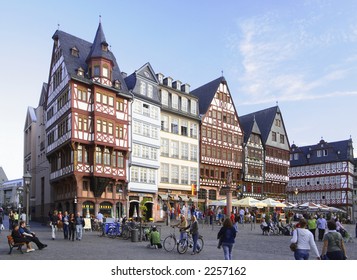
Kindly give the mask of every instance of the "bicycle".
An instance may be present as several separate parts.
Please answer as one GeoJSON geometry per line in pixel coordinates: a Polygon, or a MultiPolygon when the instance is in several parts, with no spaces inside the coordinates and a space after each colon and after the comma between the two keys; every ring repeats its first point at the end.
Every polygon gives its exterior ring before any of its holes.
{"type": "Polygon", "coordinates": [[[174,228],[174,232],[172,233],[164,239],[163,244],[164,249],[168,252],[171,252],[175,247],[177,243],[177,239],[175,233],[175,227],[173,226],[170,227],[174,228]]]}
{"type": "MultiPolygon", "coordinates": [[[[186,253],[189,247],[192,248],[193,246],[193,242],[192,235],[188,233],[187,234],[187,238],[185,238],[179,241],[177,245],[177,249],[178,253],[182,254],[186,253]]],[[[197,252],[197,253],[201,252],[204,246],[204,243],[203,238],[200,234],[197,241],[197,248],[196,246],[197,252]]]]}

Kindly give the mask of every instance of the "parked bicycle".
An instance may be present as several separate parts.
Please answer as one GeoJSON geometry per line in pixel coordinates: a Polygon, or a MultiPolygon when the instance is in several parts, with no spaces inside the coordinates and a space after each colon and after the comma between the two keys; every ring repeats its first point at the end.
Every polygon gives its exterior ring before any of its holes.
{"type": "Polygon", "coordinates": [[[171,234],[165,238],[163,242],[163,246],[164,248],[167,252],[171,252],[176,246],[178,244],[175,232],[175,228],[174,226],[170,226],[174,229],[173,233],[169,233],[171,234]]]}
{"type": "MultiPolygon", "coordinates": [[[[187,234],[187,238],[185,238],[179,241],[177,245],[177,249],[178,253],[183,254],[187,252],[188,248],[192,248],[193,246],[193,242],[192,235],[188,233],[187,234]]],[[[197,253],[201,252],[203,248],[204,244],[203,238],[201,235],[198,237],[197,244],[197,253]]]]}

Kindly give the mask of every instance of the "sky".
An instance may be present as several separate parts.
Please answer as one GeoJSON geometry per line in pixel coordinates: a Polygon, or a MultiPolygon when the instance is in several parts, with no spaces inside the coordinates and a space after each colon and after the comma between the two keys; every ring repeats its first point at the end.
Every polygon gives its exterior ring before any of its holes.
{"type": "Polygon", "coordinates": [[[57,28],[92,43],[100,20],[108,43],[118,62],[120,70],[130,74],[148,62],[156,72],[191,85],[192,90],[223,75],[226,79],[239,116],[278,105],[281,110],[290,145],[304,146],[316,144],[322,139],[328,142],[353,139],[355,150],[357,141],[356,111],[357,97],[357,16],[357,1],[351,0],[332,1],[260,0],[229,0],[223,1],[201,0],[105,1],[42,1],[5,1],[0,11],[0,60],[6,67],[0,67],[0,165],[4,170],[9,180],[22,178],[23,174],[23,130],[28,107],[37,108],[43,83],[48,81],[49,69],[53,43],[52,36],[57,28]]]}

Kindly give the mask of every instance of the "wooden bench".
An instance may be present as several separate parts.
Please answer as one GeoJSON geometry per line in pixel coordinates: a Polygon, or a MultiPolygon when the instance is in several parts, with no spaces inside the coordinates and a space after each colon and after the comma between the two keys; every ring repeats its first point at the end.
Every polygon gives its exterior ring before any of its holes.
{"type": "Polygon", "coordinates": [[[25,242],[15,243],[15,242],[12,236],[10,235],[7,236],[8,242],[8,244],[10,249],[9,254],[11,254],[13,249],[13,248],[17,248],[17,250],[19,250],[23,255],[22,246],[26,245],[26,243],[25,242]]]}

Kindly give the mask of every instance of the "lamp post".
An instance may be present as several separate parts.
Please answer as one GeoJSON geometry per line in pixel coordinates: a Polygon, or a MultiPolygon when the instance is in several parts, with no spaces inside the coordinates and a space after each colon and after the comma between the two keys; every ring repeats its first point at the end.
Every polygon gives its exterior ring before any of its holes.
{"type": "Polygon", "coordinates": [[[26,172],[23,176],[24,183],[26,194],[26,226],[29,227],[29,219],[30,221],[29,212],[29,195],[31,183],[32,176],[31,175],[27,170],[26,172]]]}
{"type": "Polygon", "coordinates": [[[21,207],[23,203],[22,204],[23,199],[20,198],[22,198],[23,190],[24,192],[23,186],[21,186],[17,188],[16,191],[18,198],[18,212],[20,215],[20,211],[22,207],[21,207]]]}

